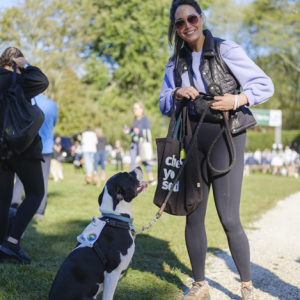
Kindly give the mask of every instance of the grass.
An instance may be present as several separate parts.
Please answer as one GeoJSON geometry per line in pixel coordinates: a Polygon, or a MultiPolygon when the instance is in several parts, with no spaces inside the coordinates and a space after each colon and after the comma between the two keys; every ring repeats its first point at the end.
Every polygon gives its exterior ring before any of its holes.
{"type": "MultiPolygon", "coordinates": [[[[54,277],[61,264],[76,243],[76,238],[90,222],[93,216],[99,216],[97,197],[102,189],[95,186],[85,186],[84,179],[84,173],[75,171],[72,164],[63,164],[64,169],[65,181],[55,183],[50,178],[46,213],[44,219],[37,221],[33,220],[27,229],[22,244],[22,248],[33,260],[32,265],[21,265],[7,262],[0,264],[0,300],[42,300],[47,298],[54,277]]],[[[136,299],[141,300],[177,299],[181,292],[186,289],[186,279],[192,275],[184,240],[184,230],[185,218],[173,216],[164,213],[160,219],[148,230],[136,237],[136,250],[131,264],[128,271],[119,283],[116,290],[115,299],[122,300],[136,299]]],[[[277,201],[300,190],[299,181],[293,178],[276,177],[269,175],[255,174],[244,178],[241,205],[241,220],[246,227],[263,213],[275,205],[277,201]]],[[[222,249],[227,246],[226,238],[217,216],[212,197],[210,196],[206,219],[209,255],[218,249],[222,249]]],[[[149,186],[146,192],[136,199],[133,204],[134,222],[136,229],[146,225],[152,220],[159,208],[152,204],[155,187],[149,186]]],[[[107,171],[108,178],[115,173],[114,166],[109,165],[107,171]]]]}

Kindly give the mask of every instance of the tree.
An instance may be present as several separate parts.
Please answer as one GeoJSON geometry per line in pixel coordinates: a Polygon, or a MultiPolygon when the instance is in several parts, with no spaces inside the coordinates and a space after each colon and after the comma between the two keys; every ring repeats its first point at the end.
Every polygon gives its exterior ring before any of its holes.
{"type": "MultiPolygon", "coordinates": [[[[170,0],[130,0],[126,1],[118,0],[113,1],[107,0],[101,1],[94,1],[94,15],[91,20],[91,30],[96,36],[94,42],[90,45],[90,49],[108,65],[111,72],[111,78],[110,85],[103,91],[99,104],[109,97],[109,104],[112,108],[114,114],[118,114],[117,124],[119,129],[125,124],[131,123],[133,118],[132,111],[133,102],[142,101],[146,107],[146,112],[150,119],[154,137],[161,136],[162,127],[165,131],[167,122],[162,118],[158,108],[158,98],[161,87],[164,74],[164,67],[171,54],[167,39],[169,19],[170,0]]],[[[204,10],[211,1],[203,1],[201,4],[204,10]]],[[[110,114],[107,110],[106,114],[110,114]]]]}
{"type": "Polygon", "coordinates": [[[300,0],[256,0],[245,12],[245,25],[249,30],[249,35],[252,41],[252,47],[255,51],[258,63],[272,79],[275,86],[275,94],[271,101],[267,102],[264,107],[283,109],[284,124],[285,128],[299,128],[300,104],[300,44],[299,36],[300,34],[300,21],[299,17],[300,9],[300,0]],[[296,115],[299,118],[295,119],[296,115]]]}
{"type": "Polygon", "coordinates": [[[55,131],[60,134],[71,135],[76,132],[81,131],[89,124],[94,125],[100,122],[99,116],[97,114],[97,106],[91,97],[93,93],[92,89],[87,89],[87,85],[81,82],[80,76],[77,75],[85,62],[84,57],[86,50],[86,45],[89,44],[92,38],[87,33],[89,26],[90,17],[86,15],[89,11],[83,10],[81,1],[39,0],[26,0],[20,6],[11,8],[3,12],[0,22],[0,38],[1,44],[11,45],[20,48],[31,63],[38,66],[48,77],[50,84],[47,90],[47,95],[58,103],[59,111],[59,119],[55,131]]]}

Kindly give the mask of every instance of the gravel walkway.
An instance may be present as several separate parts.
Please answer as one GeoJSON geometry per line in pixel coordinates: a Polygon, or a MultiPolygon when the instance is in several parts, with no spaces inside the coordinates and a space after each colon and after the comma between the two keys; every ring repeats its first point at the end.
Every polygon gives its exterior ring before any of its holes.
{"type": "MultiPolygon", "coordinates": [[[[251,228],[256,229],[246,231],[249,240],[251,251],[251,267],[253,283],[256,288],[260,300],[300,300],[300,191],[281,201],[272,209],[263,215],[260,220],[252,224],[251,228]]],[[[217,252],[215,256],[211,256],[207,260],[206,276],[210,286],[211,300],[221,300],[236,299],[241,300],[240,285],[240,281],[238,273],[230,254],[229,249],[217,252]]]]}

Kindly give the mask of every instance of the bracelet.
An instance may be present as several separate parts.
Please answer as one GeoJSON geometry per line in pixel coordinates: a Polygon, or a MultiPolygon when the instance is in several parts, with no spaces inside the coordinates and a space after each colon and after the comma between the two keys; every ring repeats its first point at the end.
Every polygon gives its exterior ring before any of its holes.
{"type": "Polygon", "coordinates": [[[23,68],[24,70],[29,66],[31,65],[28,63],[26,63],[23,68]]]}
{"type": "Polygon", "coordinates": [[[237,95],[233,95],[235,96],[235,101],[234,105],[233,110],[236,110],[237,109],[238,101],[238,96],[237,95]]]}
{"type": "Polygon", "coordinates": [[[173,100],[176,100],[176,96],[177,90],[180,88],[179,87],[175,88],[172,92],[172,96],[173,100]]]}
{"type": "Polygon", "coordinates": [[[239,95],[237,95],[237,105],[236,109],[240,107],[239,100],[239,95]]]}

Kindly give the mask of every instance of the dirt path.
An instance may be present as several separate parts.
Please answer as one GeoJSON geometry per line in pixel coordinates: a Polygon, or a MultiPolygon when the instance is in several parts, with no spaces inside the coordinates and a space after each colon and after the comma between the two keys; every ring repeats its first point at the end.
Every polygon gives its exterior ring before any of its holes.
{"type": "MultiPolygon", "coordinates": [[[[260,300],[300,300],[300,191],[281,201],[272,209],[263,215],[260,220],[252,224],[251,228],[256,229],[246,231],[249,239],[251,251],[251,267],[253,282],[258,294],[260,300]]],[[[225,249],[214,256],[207,259],[206,276],[210,286],[211,299],[216,300],[241,299],[240,286],[240,279],[228,249],[225,249]]]]}

